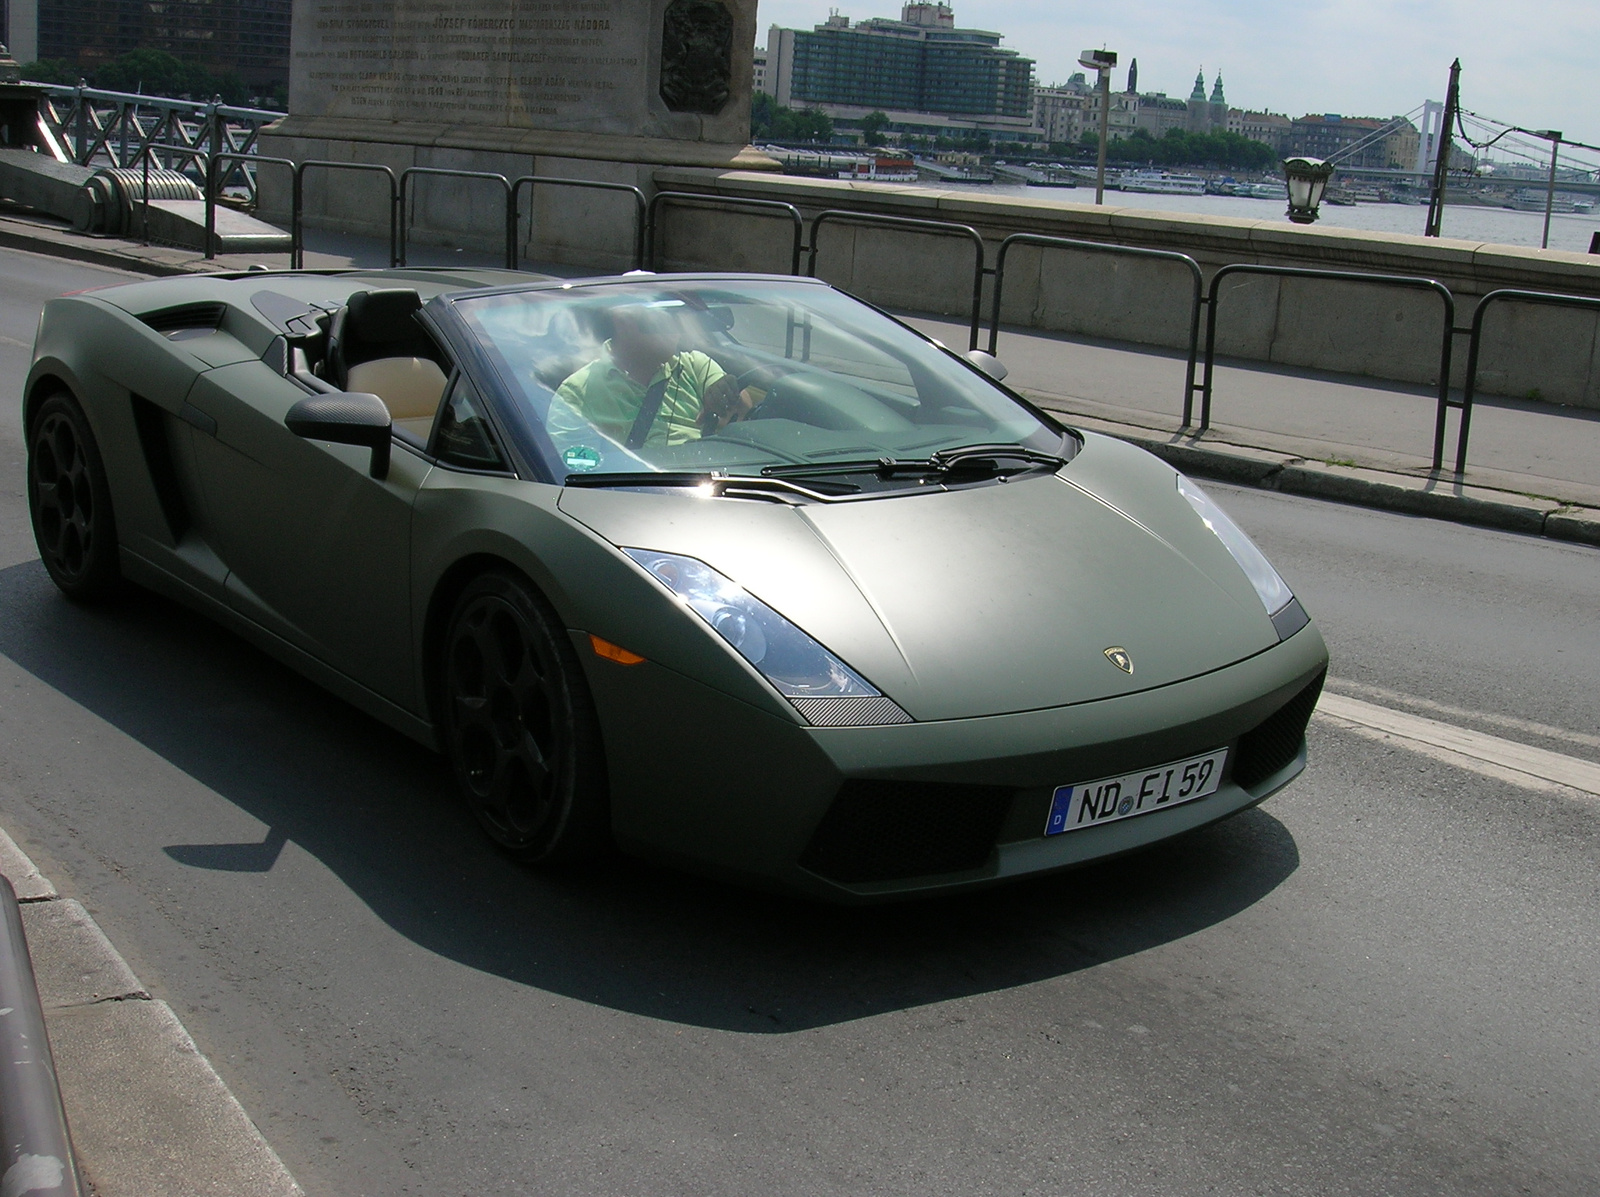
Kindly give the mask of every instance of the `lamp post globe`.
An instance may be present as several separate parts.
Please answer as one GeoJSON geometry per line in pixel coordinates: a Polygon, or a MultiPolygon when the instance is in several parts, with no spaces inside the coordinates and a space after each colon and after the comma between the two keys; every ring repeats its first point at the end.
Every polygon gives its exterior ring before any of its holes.
{"type": "Polygon", "coordinates": [[[1320,205],[1330,177],[1334,170],[1333,165],[1321,159],[1298,156],[1283,160],[1283,168],[1289,196],[1287,214],[1292,223],[1310,224],[1318,219],[1320,205]]]}

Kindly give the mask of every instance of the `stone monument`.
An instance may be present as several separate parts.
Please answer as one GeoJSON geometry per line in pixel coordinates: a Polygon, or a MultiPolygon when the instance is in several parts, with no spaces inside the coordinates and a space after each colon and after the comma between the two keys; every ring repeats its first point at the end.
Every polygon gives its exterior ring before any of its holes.
{"type": "MultiPolygon", "coordinates": [[[[294,0],[289,115],[261,133],[260,152],[296,160],[383,163],[395,171],[417,166],[627,182],[649,191],[651,172],[662,165],[770,169],[777,165],[748,147],[756,0],[294,0]]],[[[631,248],[632,211],[625,195],[541,186],[524,205],[525,254],[606,266],[624,265],[631,248]]],[[[408,240],[499,248],[502,222],[499,185],[477,180],[417,178],[408,212],[408,240]]],[[[384,236],[387,230],[381,175],[317,171],[306,175],[306,220],[384,236]]],[[[287,207],[285,171],[263,167],[263,204],[280,216],[287,207]]]]}

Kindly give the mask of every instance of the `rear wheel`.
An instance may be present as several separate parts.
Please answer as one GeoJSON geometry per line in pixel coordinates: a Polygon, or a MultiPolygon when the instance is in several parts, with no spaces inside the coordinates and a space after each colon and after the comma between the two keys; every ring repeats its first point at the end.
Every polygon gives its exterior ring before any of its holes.
{"type": "Polygon", "coordinates": [[[482,827],[497,844],[521,861],[545,864],[569,863],[593,857],[608,841],[608,802],[596,718],[579,663],[554,613],[526,581],[512,573],[496,571],[474,578],[456,601],[443,644],[441,725],[460,791],[482,827]]]}
{"type": "Polygon", "coordinates": [[[28,440],[27,492],[34,533],[43,563],[56,585],[69,597],[81,601],[101,600],[117,590],[121,582],[116,531],[105,470],[94,435],[76,398],[63,391],[45,399],[35,415],[28,440]]]}

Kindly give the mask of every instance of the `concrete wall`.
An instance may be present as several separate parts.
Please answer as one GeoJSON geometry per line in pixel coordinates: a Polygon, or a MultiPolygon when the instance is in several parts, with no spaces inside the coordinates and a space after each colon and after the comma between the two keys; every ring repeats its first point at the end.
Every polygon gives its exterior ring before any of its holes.
{"type": "MultiPolygon", "coordinates": [[[[1002,238],[1016,231],[1183,252],[1199,261],[1208,284],[1216,268],[1233,262],[1432,277],[1454,292],[1457,327],[1468,326],[1476,300],[1492,289],[1517,288],[1600,297],[1600,256],[1291,224],[1285,220],[1247,221],[1062,202],[1052,197],[953,189],[940,191],[731,171],[673,168],[655,171],[657,188],[791,202],[809,219],[827,207],[958,222],[982,234],[990,266],[1002,238]]],[[[1250,359],[1437,386],[1444,312],[1437,294],[1350,283],[1229,275],[1218,292],[1218,352],[1250,359]]],[[[1191,276],[1180,264],[1017,245],[1006,256],[1002,323],[1168,347],[1187,346],[1191,276]]],[[[972,252],[962,239],[826,224],[819,240],[818,275],[878,304],[907,310],[966,316],[972,289],[972,252]]],[[[1600,408],[1600,314],[1505,303],[1489,310],[1478,376],[1481,391],[1600,408]]],[[[658,239],[660,269],[784,269],[789,231],[782,221],[687,208],[673,212],[658,239]]],[[[1455,337],[1452,377],[1459,388],[1463,379],[1468,338],[1455,337]]],[[[992,290],[985,286],[985,321],[992,290]]]]}

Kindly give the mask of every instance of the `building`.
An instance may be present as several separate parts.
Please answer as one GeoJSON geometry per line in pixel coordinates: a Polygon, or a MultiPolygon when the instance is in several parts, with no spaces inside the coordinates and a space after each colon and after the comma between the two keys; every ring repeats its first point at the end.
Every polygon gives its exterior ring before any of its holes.
{"type": "Polygon", "coordinates": [[[1239,113],[1239,126],[1237,130],[1242,136],[1269,146],[1280,156],[1286,154],[1294,123],[1286,115],[1246,110],[1239,113]]]}
{"type": "Polygon", "coordinates": [[[899,19],[871,18],[852,25],[850,18],[835,14],[812,30],[770,29],[759,87],[784,107],[815,107],[848,123],[876,110],[888,114],[894,127],[906,132],[939,134],[979,130],[1011,138],[1034,137],[1034,61],[1001,46],[1001,33],[956,27],[953,10],[944,3],[906,3],[899,19]]]}
{"type": "Polygon", "coordinates": [[[1186,127],[1189,132],[1197,134],[1207,134],[1226,131],[1228,126],[1228,106],[1224,93],[1221,73],[1217,74],[1209,100],[1206,95],[1203,70],[1197,73],[1193,89],[1186,105],[1187,113],[1186,127]]]}
{"type": "Polygon", "coordinates": [[[1146,93],[1138,96],[1134,125],[1153,139],[1160,139],[1173,129],[1187,129],[1189,120],[1189,105],[1184,101],[1168,97],[1165,93],[1146,93]]]}
{"type": "Polygon", "coordinates": [[[753,69],[753,92],[757,94],[771,94],[767,85],[768,53],[764,47],[757,47],[754,52],[753,69]]]}
{"type": "Polygon", "coordinates": [[[288,83],[291,0],[5,0],[5,43],[19,62],[47,59],[63,61],[86,74],[97,66],[136,49],[158,49],[216,72],[236,71],[249,86],[267,89],[288,83]]]}
{"type": "MultiPolygon", "coordinates": [[[[1420,149],[1421,133],[1411,121],[1403,117],[1389,119],[1344,117],[1340,114],[1308,114],[1293,121],[1283,152],[1288,156],[1299,155],[1327,160],[1347,169],[1415,169],[1420,149]]],[[[1466,160],[1453,153],[1453,165],[1462,165],[1466,160]]]]}

